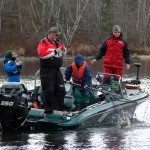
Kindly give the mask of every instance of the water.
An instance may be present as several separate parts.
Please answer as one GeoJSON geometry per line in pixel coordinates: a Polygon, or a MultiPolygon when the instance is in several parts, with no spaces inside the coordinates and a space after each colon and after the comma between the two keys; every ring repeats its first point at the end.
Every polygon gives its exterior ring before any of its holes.
{"type": "MultiPolygon", "coordinates": [[[[52,149],[61,150],[119,150],[148,150],[150,146],[150,115],[150,106],[149,101],[142,104],[137,108],[135,116],[136,118],[129,127],[122,128],[118,127],[104,128],[91,128],[79,130],[60,131],[47,133],[35,133],[21,132],[10,133],[4,134],[0,133],[0,150],[54,150],[52,149]]],[[[39,69],[39,62],[37,61],[31,62],[33,61],[24,62],[24,69],[22,73],[22,79],[21,77],[22,82],[26,85],[28,89],[32,89],[34,85],[34,76],[35,72],[39,69]]],[[[137,62],[141,62],[142,66],[140,69],[140,75],[142,82],[146,84],[146,89],[149,90],[150,88],[150,71],[149,69],[150,59],[145,60],[134,60],[137,62]]],[[[101,62],[94,65],[95,66],[90,65],[92,72],[94,78],[97,71],[102,72],[101,62]]],[[[125,71],[125,74],[135,78],[136,75],[136,70],[134,66],[129,72],[125,71]]],[[[6,81],[6,76],[1,63],[1,75],[0,84],[6,81]]],[[[64,62],[63,66],[66,67],[73,60],[69,60],[64,62]]]]}

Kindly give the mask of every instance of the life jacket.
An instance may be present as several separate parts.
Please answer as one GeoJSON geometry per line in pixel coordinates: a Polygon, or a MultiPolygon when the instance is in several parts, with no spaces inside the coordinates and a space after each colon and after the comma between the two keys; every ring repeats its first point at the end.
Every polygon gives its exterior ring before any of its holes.
{"type": "Polygon", "coordinates": [[[103,64],[104,68],[105,67],[118,68],[123,69],[124,59],[123,53],[123,49],[125,45],[124,41],[120,39],[117,39],[117,40],[113,38],[111,38],[106,41],[107,49],[104,59],[103,64]]]}
{"type": "MultiPolygon", "coordinates": [[[[58,54],[55,55],[51,57],[46,59],[41,59],[40,57],[40,65],[41,67],[58,69],[59,68],[62,66],[63,60],[62,56],[58,53],[58,54]]],[[[62,47],[62,44],[57,41],[54,42],[54,43],[51,41],[47,39],[49,38],[44,38],[40,43],[38,46],[38,53],[40,54],[40,52],[45,56],[49,55],[51,54],[46,51],[43,51],[43,48],[48,49],[50,49],[51,53],[55,51],[54,50],[58,48],[58,47],[62,47]],[[43,46],[44,43],[44,48],[43,46]]],[[[40,55],[38,56],[42,57],[40,55]]]]}
{"type": "Polygon", "coordinates": [[[74,61],[72,64],[73,77],[73,81],[80,83],[84,82],[83,81],[83,76],[85,68],[87,63],[84,61],[83,62],[79,69],[77,67],[74,61]]]}

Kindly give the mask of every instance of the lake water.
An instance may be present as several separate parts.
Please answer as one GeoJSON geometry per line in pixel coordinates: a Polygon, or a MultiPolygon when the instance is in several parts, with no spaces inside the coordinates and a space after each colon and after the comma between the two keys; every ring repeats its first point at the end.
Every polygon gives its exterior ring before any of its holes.
{"type": "MultiPolygon", "coordinates": [[[[74,130],[64,131],[45,133],[25,133],[27,132],[17,133],[17,132],[13,134],[11,133],[4,134],[0,133],[0,150],[59,150],[116,150],[148,150],[150,146],[150,106],[149,101],[142,104],[137,108],[136,113],[136,119],[131,126],[124,128],[115,127],[107,128],[90,128],[79,130],[74,130]]],[[[21,75],[22,75],[21,80],[26,85],[28,89],[32,89],[34,82],[34,76],[35,72],[39,69],[39,61],[24,61],[24,68],[21,75]]],[[[138,59],[133,62],[140,62],[142,65],[140,69],[140,77],[143,83],[145,83],[145,88],[149,91],[150,81],[150,59],[138,59]]],[[[98,64],[92,65],[89,64],[94,78],[97,71],[102,72],[102,67],[101,62],[96,63],[98,64]]],[[[6,81],[6,74],[4,70],[3,70],[2,62],[0,63],[1,67],[0,72],[1,76],[0,83],[1,84],[6,81]]],[[[135,78],[136,74],[136,67],[132,66],[130,71],[125,71],[124,75],[129,75],[135,78]]],[[[65,60],[63,66],[65,67],[73,61],[71,60],[65,60]]]]}

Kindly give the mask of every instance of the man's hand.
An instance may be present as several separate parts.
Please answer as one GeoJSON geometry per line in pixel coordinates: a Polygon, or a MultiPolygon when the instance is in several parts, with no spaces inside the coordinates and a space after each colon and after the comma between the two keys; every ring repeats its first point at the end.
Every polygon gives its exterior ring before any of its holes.
{"type": "Polygon", "coordinates": [[[85,84],[84,89],[87,89],[88,87],[88,85],[86,85],[85,84]]]}
{"type": "Polygon", "coordinates": [[[62,47],[60,47],[56,49],[56,52],[58,52],[62,51],[62,47]]]}
{"type": "Polygon", "coordinates": [[[22,61],[17,61],[16,64],[16,66],[18,66],[22,65],[22,61]]]}
{"type": "Polygon", "coordinates": [[[69,84],[71,83],[69,79],[68,81],[65,82],[69,84]]]}
{"type": "Polygon", "coordinates": [[[93,64],[97,62],[96,58],[95,60],[94,58],[91,62],[91,64],[93,64]]]}
{"type": "Polygon", "coordinates": [[[126,64],[126,70],[129,70],[130,68],[130,64],[126,64]]]}

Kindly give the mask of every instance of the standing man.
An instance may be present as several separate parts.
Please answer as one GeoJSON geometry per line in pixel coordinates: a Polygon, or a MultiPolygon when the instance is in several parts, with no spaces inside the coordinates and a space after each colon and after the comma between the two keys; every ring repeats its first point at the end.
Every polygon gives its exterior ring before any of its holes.
{"type": "Polygon", "coordinates": [[[54,108],[56,110],[62,111],[64,110],[64,106],[65,88],[64,83],[63,76],[59,68],[62,66],[63,60],[63,56],[66,55],[66,50],[62,44],[57,40],[57,37],[59,32],[57,28],[55,27],[51,27],[48,32],[48,36],[46,37],[39,43],[38,48],[38,54],[40,58],[40,73],[41,83],[42,89],[44,93],[44,106],[45,112],[46,114],[51,113],[53,113],[54,108]]]}
{"type": "Polygon", "coordinates": [[[115,74],[122,76],[123,75],[124,61],[125,61],[127,70],[130,69],[130,50],[129,50],[127,42],[122,38],[122,34],[120,26],[116,25],[115,25],[112,30],[112,33],[110,37],[108,38],[103,42],[101,47],[98,53],[95,58],[90,62],[93,64],[97,62],[97,61],[103,57],[104,57],[103,63],[103,67],[104,73],[115,74]]]}

